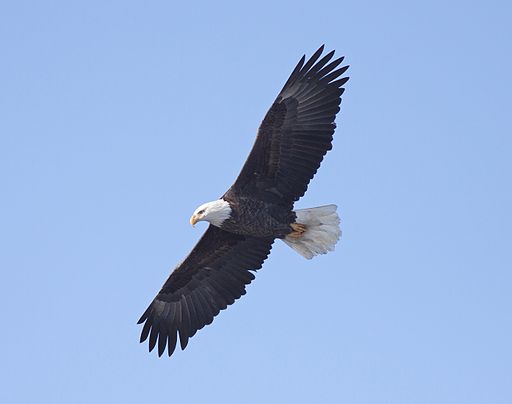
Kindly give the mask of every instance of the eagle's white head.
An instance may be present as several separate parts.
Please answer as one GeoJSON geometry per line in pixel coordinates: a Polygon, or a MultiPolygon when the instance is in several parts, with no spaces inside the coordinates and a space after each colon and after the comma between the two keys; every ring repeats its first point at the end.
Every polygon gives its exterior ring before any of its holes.
{"type": "Polygon", "coordinates": [[[222,199],[221,199],[206,203],[198,207],[194,212],[190,219],[191,226],[194,226],[197,222],[202,221],[207,221],[215,226],[220,227],[224,221],[230,217],[232,210],[228,202],[222,199]]]}

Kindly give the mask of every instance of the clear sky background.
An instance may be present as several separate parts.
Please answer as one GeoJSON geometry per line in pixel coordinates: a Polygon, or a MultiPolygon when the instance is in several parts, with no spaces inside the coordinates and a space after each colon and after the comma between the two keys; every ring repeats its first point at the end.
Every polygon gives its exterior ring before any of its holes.
{"type": "Polygon", "coordinates": [[[338,2],[294,0],[281,2],[51,1],[2,1],[0,7],[0,302],[2,309],[0,397],[1,403],[374,403],[499,404],[512,402],[512,242],[511,7],[507,1],[338,2]],[[298,208],[338,203],[345,234],[335,252],[308,262],[279,241],[245,296],[192,338],[186,350],[161,359],[138,342],[141,329],[136,322],[175,265],[188,253],[207,226],[189,227],[190,214],[201,203],[217,198],[231,185],[249,151],[261,119],[301,55],[313,53],[323,42],[352,65],[333,147],[298,208]]]}

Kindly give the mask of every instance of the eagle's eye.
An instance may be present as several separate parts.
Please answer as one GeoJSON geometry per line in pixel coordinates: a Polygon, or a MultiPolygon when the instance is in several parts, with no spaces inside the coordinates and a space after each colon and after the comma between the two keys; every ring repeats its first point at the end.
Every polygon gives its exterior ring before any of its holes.
{"type": "Polygon", "coordinates": [[[198,213],[198,215],[200,215],[204,213],[205,212],[204,208],[202,211],[201,209],[198,213]]]}

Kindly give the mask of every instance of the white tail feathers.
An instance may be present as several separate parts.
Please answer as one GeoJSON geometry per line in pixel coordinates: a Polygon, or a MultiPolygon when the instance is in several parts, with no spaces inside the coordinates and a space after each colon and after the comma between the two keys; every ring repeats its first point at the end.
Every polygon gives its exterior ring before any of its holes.
{"type": "Polygon", "coordinates": [[[335,245],[341,236],[340,219],[336,212],[337,205],[327,205],[319,207],[297,210],[295,212],[297,217],[296,222],[306,226],[306,230],[302,236],[298,237],[293,237],[287,236],[282,240],[306,259],[310,259],[317,255],[326,253],[334,250],[335,245]]]}

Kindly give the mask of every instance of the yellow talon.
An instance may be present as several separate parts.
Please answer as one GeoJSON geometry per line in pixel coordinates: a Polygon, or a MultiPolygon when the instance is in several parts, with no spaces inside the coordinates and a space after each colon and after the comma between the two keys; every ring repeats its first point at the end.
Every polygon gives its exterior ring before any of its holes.
{"type": "Polygon", "coordinates": [[[298,238],[300,237],[304,234],[306,230],[306,226],[300,223],[294,223],[290,224],[290,226],[293,230],[292,232],[287,235],[294,238],[298,238]]]}

